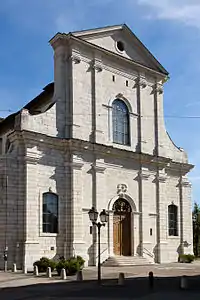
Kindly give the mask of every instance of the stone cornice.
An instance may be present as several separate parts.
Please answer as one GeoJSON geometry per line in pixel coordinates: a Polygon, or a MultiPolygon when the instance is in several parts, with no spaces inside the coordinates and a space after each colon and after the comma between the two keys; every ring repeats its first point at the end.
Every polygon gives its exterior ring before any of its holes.
{"type": "Polygon", "coordinates": [[[85,148],[88,151],[94,152],[101,155],[111,155],[114,157],[116,157],[128,159],[132,159],[141,163],[145,163],[158,166],[159,167],[164,167],[170,170],[174,170],[181,173],[183,175],[189,172],[193,167],[193,165],[185,163],[174,162],[170,158],[162,157],[156,157],[152,155],[148,154],[135,152],[123,149],[116,148],[112,146],[100,144],[95,144],[90,142],[77,139],[63,139],[56,137],[48,136],[43,134],[24,130],[19,132],[16,131],[12,134],[17,134],[19,138],[23,140],[25,144],[29,145],[30,144],[37,145],[44,144],[55,149],[66,152],[67,151],[86,151],[85,148]]]}
{"type": "Polygon", "coordinates": [[[96,49],[97,53],[101,54],[103,53],[107,55],[109,57],[111,57],[116,60],[116,61],[119,65],[119,59],[121,63],[122,62],[130,64],[129,65],[134,67],[135,69],[139,71],[139,70],[148,72],[152,74],[156,74],[161,78],[165,78],[166,76],[167,75],[163,73],[150,68],[135,61],[128,58],[122,56],[118,54],[107,49],[105,49],[97,45],[91,43],[87,41],[77,37],[71,35],[70,38],[75,42],[78,44],[83,45],[89,49],[96,49]]]}

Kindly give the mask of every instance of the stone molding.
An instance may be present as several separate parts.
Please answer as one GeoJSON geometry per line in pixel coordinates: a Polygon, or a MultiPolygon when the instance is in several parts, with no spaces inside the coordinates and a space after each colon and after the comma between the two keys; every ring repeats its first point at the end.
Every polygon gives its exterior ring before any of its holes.
{"type": "Polygon", "coordinates": [[[156,213],[149,213],[149,216],[154,217],[158,217],[158,214],[156,213]]]}
{"type": "Polygon", "coordinates": [[[42,157],[43,156],[33,152],[28,152],[26,156],[25,157],[25,161],[28,163],[33,164],[37,164],[38,162],[42,157]]]}
{"type": "Polygon", "coordinates": [[[106,168],[105,166],[96,164],[97,165],[93,164],[91,166],[93,170],[94,170],[99,173],[105,173],[103,172],[107,169],[106,168]]]}
{"type": "Polygon", "coordinates": [[[84,164],[84,162],[80,161],[75,161],[71,162],[66,162],[65,165],[67,168],[68,166],[74,168],[72,169],[81,170],[84,164]]]}

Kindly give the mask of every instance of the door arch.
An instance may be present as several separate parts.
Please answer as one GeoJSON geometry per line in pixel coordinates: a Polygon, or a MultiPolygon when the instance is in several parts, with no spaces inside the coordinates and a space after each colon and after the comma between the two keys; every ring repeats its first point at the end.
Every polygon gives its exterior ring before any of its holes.
{"type": "Polygon", "coordinates": [[[114,203],[112,208],[114,213],[113,218],[113,250],[115,255],[131,256],[131,216],[132,210],[130,205],[128,201],[122,198],[118,198],[114,203]]]}

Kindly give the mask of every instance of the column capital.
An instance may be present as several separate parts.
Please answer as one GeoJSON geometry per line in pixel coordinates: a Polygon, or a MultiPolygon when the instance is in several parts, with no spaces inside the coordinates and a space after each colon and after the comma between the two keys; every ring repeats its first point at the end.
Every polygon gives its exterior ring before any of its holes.
{"type": "Polygon", "coordinates": [[[183,178],[179,180],[179,185],[183,187],[187,187],[191,188],[192,185],[190,181],[189,181],[187,177],[181,177],[183,178]]]}
{"type": "Polygon", "coordinates": [[[148,170],[143,169],[139,171],[138,174],[139,177],[144,180],[148,180],[151,174],[149,171],[150,170],[148,170]]]}
{"type": "Polygon", "coordinates": [[[156,175],[156,179],[158,182],[165,183],[167,181],[168,177],[166,173],[160,173],[156,175]]]}
{"type": "Polygon", "coordinates": [[[135,83],[134,87],[138,87],[138,86],[142,88],[145,88],[147,85],[147,81],[145,77],[142,77],[140,76],[135,79],[135,83]]]}
{"type": "Polygon", "coordinates": [[[79,55],[74,53],[70,56],[71,61],[75,64],[79,64],[81,61],[81,59],[79,55]]]}
{"type": "Polygon", "coordinates": [[[152,86],[153,90],[152,92],[154,93],[163,94],[163,85],[159,83],[157,83],[152,86]]]}
{"type": "Polygon", "coordinates": [[[101,60],[95,59],[93,59],[90,63],[91,68],[92,68],[98,72],[102,72],[103,70],[103,66],[101,60]]]}

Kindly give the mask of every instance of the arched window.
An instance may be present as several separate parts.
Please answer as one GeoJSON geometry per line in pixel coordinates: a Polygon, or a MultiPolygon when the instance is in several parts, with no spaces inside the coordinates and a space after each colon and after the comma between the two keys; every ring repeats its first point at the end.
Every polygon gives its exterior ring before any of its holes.
{"type": "Polygon", "coordinates": [[[43,232],[46,233],[58,233],[58,196],[55,194],[51,192],[46,192],[48,193],[43,193],[43,232]]]}
{"type": "Polygon", "coordinates": [[[129,119],[129,113],[128,109],[126,105],[122,100],[118,99],[117,99],[113,101],[112,106],[112,115],[113,135],[113,142],[116,143],[125,145],[129,145],[130,143],[130,138],[129,119]]]}
{"type": "Polygon", "coordinates": [[[169,232],[169,236],[178,236],[178,219],[177,206],[173,204],[172,204],[168,206],[168,220],[169,232]]]}

